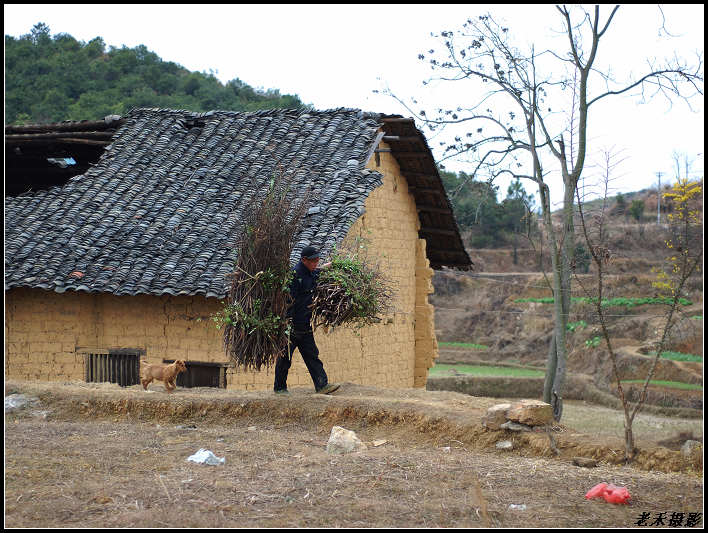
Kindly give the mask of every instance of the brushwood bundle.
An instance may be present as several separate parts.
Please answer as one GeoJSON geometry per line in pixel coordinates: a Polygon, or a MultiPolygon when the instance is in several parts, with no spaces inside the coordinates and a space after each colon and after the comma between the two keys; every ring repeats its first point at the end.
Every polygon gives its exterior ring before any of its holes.
{"type": "Polygon", "coordinates": [[[233,362],[247,370],[259,370],[272,366],[279,355],[287,353],[289,330],[289,324],[286,315],[291,302],[289,289],[292,277],[289,261],[294,244],[307,208],[306,199],[294,200],[289,180],[281,174],[271,180],[269,189],[262,202],[256,201],[244,214],[244,230],[237,241],[237,258],[234,271],[231,275],[231,285],[226,305],[215,319],[223,329],[225,352],[233,362]]]}
{"type": "Polygon", "coordinates": [[[393,292],[390,281],[383,275],[379,266],[357,253],[341,253],[335,251],[330,259],[331,265],[320,272],[312,304],[314,330],[319,327],[332,328],[340,326],[350,326],[357,329],[380,322],[383,316],[392,310],[393,292]]]}

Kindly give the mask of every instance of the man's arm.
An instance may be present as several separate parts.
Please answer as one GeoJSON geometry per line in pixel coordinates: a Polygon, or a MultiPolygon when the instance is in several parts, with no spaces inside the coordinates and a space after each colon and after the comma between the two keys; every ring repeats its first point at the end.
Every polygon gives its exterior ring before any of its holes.
{"type": "Polygon", "coordinates": [[[290,285],[289,290],[290,288],[291,303],[287,310],[286,316],[289,318],[293,318],[294,313],[295,303],[299,294],[300,290],[301,283],[296,270],[292,271],[293,276],[290,285]]]}

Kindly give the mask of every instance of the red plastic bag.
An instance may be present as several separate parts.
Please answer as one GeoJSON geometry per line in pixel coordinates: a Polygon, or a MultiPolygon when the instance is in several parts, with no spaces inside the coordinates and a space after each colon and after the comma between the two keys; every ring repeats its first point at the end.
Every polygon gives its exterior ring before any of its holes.
{"type": "Polygon", "coordinates": [[[628,504],[627,500],[632,499],[627,489],[623,487],[616,487],[610,484],[602,497],[609,503],[618,504],[628,504]]]}
{"type": "Polygon", "coordinates": [[[618,504],[628,504],[628,501],[631,497],[627,489],[623,487],[618,487],[612,484],[601,483],[596,485],[587,492],[585,496],[585,499],[602,498],[609,503],[618,504]]]}
{"type": "Polygon", "coordinates": [[[600,483],[591,488],[586,494],[585,497],[587,499],[592,499],[598,497],[603,497],[604,494],[607,488],[607,483],[600,483]]]}

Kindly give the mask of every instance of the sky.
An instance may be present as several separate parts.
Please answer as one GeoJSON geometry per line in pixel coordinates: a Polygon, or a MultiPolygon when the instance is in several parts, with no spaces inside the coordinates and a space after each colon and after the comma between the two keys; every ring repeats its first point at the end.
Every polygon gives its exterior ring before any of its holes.
{"type": "MultiPolygon", "coordinates": [[[[412,117],[411,112],[382,90],[387,88],[405,101],[415,98],[419,103],[412,110],[471,106],[483,97],[478,84],[421,83],[436,74],[417,56],[431,49],[442,50],[441,41],[430,35],[445,30],[459,30],[467,19],[489,12],[507,25],[518,47],[531,46],[567,51],[567,38],[561,34],[562,20],[554,5],[368,4],[270,4],[247,5],[205,4],[140,5],[4,4],[4,34],[16,37],[28,33],[38,21],[48,24],[51,34],[66,33],[85,43],[100,35],[108,47],[144,45],[166,61],[172,61],[192,71],[212,72],[222,83],[237,78],[258,89],[277,89],[283,94],[297,94],[302,101],[322,110],[344,107],[412,117]]],[[[704,111],[702,94],[692,99],[690,107],[683,101],[657,97],[641,105],[636,97],[624,96],[603,99],[590,109],[588,162],[584,175],[588,191],[597,190],[603,151],[610,150],[620,162],[614,170],[609,195],[655,187],[661,171],[663,184],[675,181],[674,152],[691,161],[689,176],[703,177],[704,111]]],[[[646,70],[647,61],[677,55],[695,62],[696,54],[704,54],[704,5],[662,5],[664,19],[657,5],[622,6],[613,20],[598,52],[598,68],[609,69],[618,80],[646,70]]],[[[554,160],[543,164],[550,173],[548,178],[554,209],[560,207],[562,187],[554,160]]],[[[446,134],[432,135],[417,121],[438,161],[443,157],[437,146],[446,134]]],[[[469,163],[446,160],[447,170],[471,172],[469,163]]],[[[498,181],[500,196],[505,196],[508,179],[498,181]]],[[[525,181],[526,191],[536,193],[536,185],[525,181]]],[[[605,20],[610,8],[603,5],[601,13],[605,20]]],[[[591,85],[590,92],[604,90],[600,85],[591,85]]]]}

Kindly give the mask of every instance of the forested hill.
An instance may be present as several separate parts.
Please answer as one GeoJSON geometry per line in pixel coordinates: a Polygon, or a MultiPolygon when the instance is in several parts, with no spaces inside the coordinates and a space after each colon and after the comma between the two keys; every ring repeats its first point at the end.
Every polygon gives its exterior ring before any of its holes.
{"type": "Polygon", "coordinates": [[[5,124],[45,123],[66,120],[96,120],[112,114],[123,115],[133,107],[154,107],[205,111],[218,109],[240,111],[274,108],[294,108],[305,107],[297,95],[281,95],[278,90],[258,91],[238,79],[223,84],[212,74],[192,72],[173,62],[166,62],[142,45],[132,48],[107,47],[100,36],[86,43],[78,40],[67,34],[51,35],[49,26],[39,22],[25,35],[19,37],[5,36],[5,124]]]}

